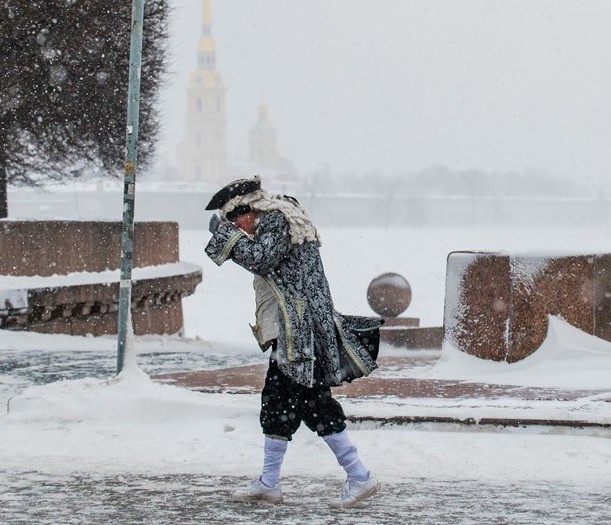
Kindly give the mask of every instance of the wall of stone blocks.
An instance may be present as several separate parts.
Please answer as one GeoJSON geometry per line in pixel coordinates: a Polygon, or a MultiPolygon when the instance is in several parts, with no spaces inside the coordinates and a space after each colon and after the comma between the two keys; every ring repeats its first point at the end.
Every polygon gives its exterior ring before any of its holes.
{"type": "MultiPolygon", "coordinates": [[[[91,335],[96,336],[113,335],[118,333],[118,317],[117,308],[104,306],[87,315],[73,315],[65,317],[61,316],[52,319],[46,322],[35,322],[25,325],[20,329],[42,333],[76,335],[91,335]]],[[[132,308],[132,322],[135,335],[144,335],[148,334],[169,335],[180,334],[183,329],[183,321],[182,304],[180,300],[150,306],[146,308],[132,308]]]]}
{"type": "MultiPolygon", "coordinates": [[[[97,272],[120,267],[121,223],[112,221],[4,221],[0,223],[0,274],[30,276],[35,275],[46,276],[76,272],[97,272]]],[[[174,222],[136,222],[134,226],[134,267],[140,267],[179,262],[178,224],[174,222]]]]}
{"type": "MultiPolygon", "coordinates": [[[[121,223],[100,221],[1,221],[0,226],[0,274],[26,276],[40,276],[61,275],[76,272],[96,272],[120,268],[121,223]]],[[[104,335],[117,333],[119,282],[102,282],[26,289],[25,304],[0,304],[0,328],[75,335],[104,335]]],[[[202,279],[201,266],[182,264],[180,273],[132,281],[132,318],[135,335],[180,333],[183,327],[182,298],[191,294],[202,279]]],[[[134,230],[134,267],[179,263],[178,224],[174,222],[136,222],[134,230]]]]}
{"type": "Polygon", "coordinates": [[[536,256],[512,255],[496,253],[452,252],[447,259],[445,304],[444,309],[444,340],[450,341],[463,351],[482,358],[515,363],[533,353],[546,338],[549,315],[558,316],[585,332],[611,341],[611,254],[536,256]]]}

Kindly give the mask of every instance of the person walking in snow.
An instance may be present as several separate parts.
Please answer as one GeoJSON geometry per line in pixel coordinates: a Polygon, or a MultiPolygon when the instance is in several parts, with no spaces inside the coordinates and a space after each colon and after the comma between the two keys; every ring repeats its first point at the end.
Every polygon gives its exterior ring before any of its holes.
{"type": "Polygon", "coordinates": [[[346,430],[345,415],[340,403],[332,397],[330,387],[370,374],[376,367],[381,319],[343,315],[335,311],[319,251],[320,241],[318,232],[305,211],[295,198],[271,194],[261,189],[260,178],[236,180],[219,190],[206,206],[206,210],[220,210],[220,215],[213,214],[208,225],[212,236],[205,249],[206,254],[219,266],[229,259],[254,274],[256,325],[251,327],[262,351],[272,350],[261,398],[260,422],[264,436],[264,456],[261,474],[249,487],[234,494],[234,499],[240,501],[264,501],[279,503],[284,499],[279,483],[281,467],[288,443],[302,422],[326,441],[348,477],[341,495],[331,505],[338,508],[354,506],[380,490],[380,483],[363,464],[346,430]]]}

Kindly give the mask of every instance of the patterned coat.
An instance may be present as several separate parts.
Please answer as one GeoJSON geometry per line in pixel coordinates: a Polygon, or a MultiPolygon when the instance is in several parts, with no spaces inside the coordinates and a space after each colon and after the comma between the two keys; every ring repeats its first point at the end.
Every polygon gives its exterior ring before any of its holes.
{"type": "Polygon", "coordinates": [[[299,383],[311,387],[317,382],[330,386],[340,385],[343,381],[367,375],[378,366],[370,354],[377,355],[377,332],[382,320],[375,318],[344,316],[334,310],[330,290],[324,271],[317,242],[306,242],[293,245],[289,232],[289,222],[281,211],[258,212],[254,235],[250,236],[227,221],[222,222],[205,249],[208,256],[219,266],[229,258],[253,274],[263,277],[270,287],[278,304],[279,316],[279,333],[277,349],[277,360],[281,371],[299,383]],[[366,340],[368,333],[373,335],[371,341],[366,340]]]}

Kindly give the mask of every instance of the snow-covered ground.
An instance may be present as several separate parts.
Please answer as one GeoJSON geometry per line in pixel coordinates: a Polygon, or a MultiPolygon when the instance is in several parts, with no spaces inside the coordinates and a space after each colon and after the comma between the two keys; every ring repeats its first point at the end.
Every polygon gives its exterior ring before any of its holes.
{"type": "MultiPolygon", "coordinates": [[[[214,483],[223,483],[211,505],[224,505],[232,522],[253,523],[262,519],[253,508],[238,512],[227,500],[228,485],[256,475],[260,466],[262,438],[258,423],[258,395],[202,394],[155,382],[131,367],[122,378],[114,378],[115,339],[111,338],[70,337],[8,332],[0,334],[0,399],[12,398],[0,417],[0,502],[5,510],[4,523],[18,523],[19,508],[26,517],[24,494],[46,503],[47,515],[36,514],[38,523],[104,523],[112,515],[98,509],[74,522],[70,513],[56,510],[73,508],[75,486],[98,486],[119,498],[122,485],[127,499],[140,490],[147,495],[141,505],[154,505],[161,493],[192,494],[191,505],[214,490],[214,483]]],[[[567,431],[545,435],[526,428],[500,432],[475,432],[459,427],[411,426],[380,427],[356,426],[351,431],[366,463],[388,487],[375,518],[354,514],[352,518],[371,523],[407,521],[411,507],[423,523],[559,523],[605,523],[611,507],[611,440],[604,433],[597,436],[567,431]],[[478,509],[484,521],[464,513],[464,505],[478,509]],[[444,515],[433,509],[438,501],[449,507],[444,515]]],[[[366,230],[323,230],[323,257],[338,310],[348,313],[371,314],[365,298],[369,281],[386,270],[401,273],[410,281],[414,297],[406,315],[420,317],[423,327],[442,324],[446,255],[453,250],[549,251],[559,247],[576,252],[604,252],[606,235],[601,231],[376,229],[366,230]]],[[[148,374],[264,361],[250,334],[253,306],[250,275],[230,263],[218,268],[203,257],[206,231],[181,231],[181,260],[203,265],[205,280],[194,295],[184,301],[186,340],[174,337],[136,337],[137,362],[148,374]]],[[[560,321],[552,321],[553,329],[539,355],[522,364],[487,363],[446,349],[434,369],[415,369],[422,376],[572,388],[611,388],[611,344],[576,332],[560,321]]],[[[293,500],[310,503],[275,515],[278,523],[351,523],[327,516],[321,509],[341,483],[342,474],[323,441],[301,428],[290,447],[283,470],[293,500]]],[[[391,399],[372,402],[344,401],[347,412],[381,410],[391,399]]],[[[191,523],[188,512],[177,522],[162,513],[147,519],[147,523],[191,523]]],[[[125,523],[139,523],[139,515],[132,513],[125,523]]],[[[84,507],[97,508],[92,502],[83,501],[84,507]]],[[[397,351],[384,346],[383,354],[397,351]]],[[[203,521],[216,523],[210,516],[203,521]]]]}

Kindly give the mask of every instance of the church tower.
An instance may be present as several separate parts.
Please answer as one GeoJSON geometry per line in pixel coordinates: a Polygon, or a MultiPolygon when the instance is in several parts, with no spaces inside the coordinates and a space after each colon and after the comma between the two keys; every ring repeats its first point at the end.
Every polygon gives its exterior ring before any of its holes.
{"type": "Polygon", "coordinates": [[[225,88],[220,74],[216,69],[215,58],[216,60],[215,46],[211,29],[211,0],[203,0],[202,33],[198,44],[196,69],[191,73],[187,86],[187,107],[185,136],[179,147],[179,167],[181,180],[216,183],[225,182],[226,176],[226,161],[225,128],[226,124],[225,103],[225,88]]]}
{"type": "Polygon", "coordinates": [[[259,109],[258,122],[250,129],[250,138],[249,142],[250,148],[250,161],[254,162],[267,168],[274,169],[278,168],[279,158],[276,140],[276,132],[271,123],[268,116],[267,106],[263,103],[259,109]]]}

